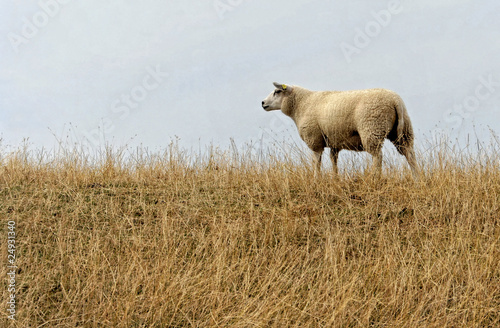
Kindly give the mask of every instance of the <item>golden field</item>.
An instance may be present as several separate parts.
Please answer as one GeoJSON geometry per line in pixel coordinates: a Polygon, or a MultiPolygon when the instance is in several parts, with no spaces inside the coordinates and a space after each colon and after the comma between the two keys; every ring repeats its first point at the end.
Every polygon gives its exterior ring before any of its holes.
{"type": "Polygon", "coordinates": [[[107,150],[92,160],[76,152],[53,155],[25,150],[2,155],[0,170],[0,234],[2,258],[2,276],[0,326],[30,327],[500,327],[500,158],[498,146],[475,153],[436,147],[427,151],[420,161],[422,173],[414,180],[406,165],[386,163],[381,178],[361,169],[346,170],[336,179],[327,170],[317,178],[307,164],[281,156],[258,160],[243,151],[210,149],[202,155],[191,155],[172,146],[159,155],[140,152],[127,157],[120,151],[107,150]],[[9,224],[15,221],[16,308],[15,321],[8,319],[7,238],[9,224]]]}

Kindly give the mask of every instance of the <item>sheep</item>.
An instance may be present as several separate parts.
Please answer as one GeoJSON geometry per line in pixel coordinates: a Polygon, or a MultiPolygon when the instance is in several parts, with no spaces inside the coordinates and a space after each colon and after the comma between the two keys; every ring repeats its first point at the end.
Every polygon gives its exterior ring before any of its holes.
{"type": "Polygon", "coordinates": [[[385,138],[389,139],[395,146],[399,153],[405,156],[415,176],[417,165],[413,148],[414,136],[411,122],[404,103],[400,96],[392,91],[384,89],[374,89],[343,91],[311,91],[301,87],[282,84],[274,82],[275,89],[267,98],[262,101],[262,107],[267,111],[280,110],[286,115],[292,118],[296,125],[301,138],[314,153],[315,172],[319,173],[321,169],[321,159],[324,148],[329,147],[334,174],[338,172],[337,164],[339,152],[343,149],[357,151],[366,151],[373,156],[372,168],[379,175],[382,167],[382,148],[385,138]]]}

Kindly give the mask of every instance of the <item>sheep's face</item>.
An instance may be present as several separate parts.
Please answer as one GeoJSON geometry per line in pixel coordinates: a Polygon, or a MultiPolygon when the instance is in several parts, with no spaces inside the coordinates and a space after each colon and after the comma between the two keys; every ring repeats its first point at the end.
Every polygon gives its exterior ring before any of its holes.
{"type": "Polygon", "coordinates": [[[282,106],[282,102],[285,96],[289,94],[292,90],[292,87],[284,84],[280,84],[275,82],[273,83],[276,88],[267,98],[262,101],[262,106],[266,111],[279,110],[280,110],[282,106]]]}

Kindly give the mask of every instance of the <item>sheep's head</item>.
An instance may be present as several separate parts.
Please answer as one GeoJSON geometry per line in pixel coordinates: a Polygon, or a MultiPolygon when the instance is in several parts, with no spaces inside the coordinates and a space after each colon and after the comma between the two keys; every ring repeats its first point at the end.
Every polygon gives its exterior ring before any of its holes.
{"type": "Polygon", "coordinates": [[[262,101],[262,106],[266,111],[279,110],[281,109],[283,99],[292,92],[293,88],[292,86],[281,84],[275,82],[273,83],[276,88],[267,98],[262,101]]]}

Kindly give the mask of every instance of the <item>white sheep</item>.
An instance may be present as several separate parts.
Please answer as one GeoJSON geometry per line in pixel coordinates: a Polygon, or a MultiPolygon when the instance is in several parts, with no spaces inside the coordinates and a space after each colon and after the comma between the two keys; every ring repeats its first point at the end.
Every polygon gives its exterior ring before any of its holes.
{"type": "Polygon", "coordinates": [[[275,90],[262,102],[262,106],[266,111],[279,110],[293,119],[303,140],[314,153],[316,172],[320,172],[321,162],[321,157],[325,147],[329,147],[334,172],[337,173],[337,164],[339,152],[344,149],[358,151],[366,151],[373,156],[373,168],[379,174],[382,164],[382,148],[385,138],[389,139],[395,146],[399,153],[405,156],[412,170],[415,174],[417,167],[413,146],[414,136],[411,122],[404,103],[400,96],[392,91],[384,89],[374,89],[347,91],[312,91],[296,86],[281,84],[274,82],[275,90]]]}

